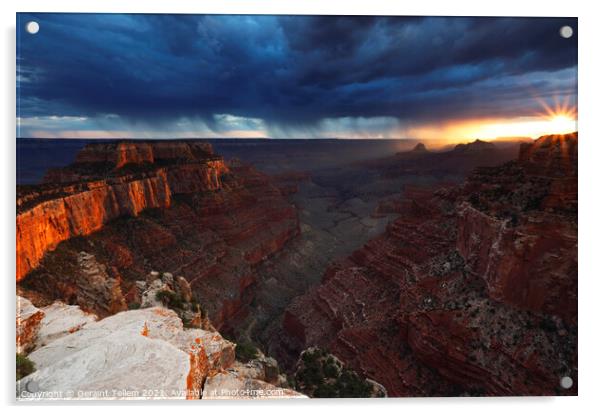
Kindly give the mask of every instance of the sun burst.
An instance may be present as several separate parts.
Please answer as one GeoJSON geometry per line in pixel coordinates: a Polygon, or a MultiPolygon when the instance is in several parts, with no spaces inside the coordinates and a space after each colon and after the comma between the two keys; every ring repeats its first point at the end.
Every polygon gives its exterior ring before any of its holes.
{"type": "Polygon", "coordinates": [[[554,106],[550,106],[544,101],[540,99],[540,103],[544,109],[544,113],[539,114],[544,118],[551,133],[556,134],[560,134],[574,132],[577,130],[577,112],[576,107],[570,105],[568,97],[561,103],[558,98],[554,98],[554,106]]]}

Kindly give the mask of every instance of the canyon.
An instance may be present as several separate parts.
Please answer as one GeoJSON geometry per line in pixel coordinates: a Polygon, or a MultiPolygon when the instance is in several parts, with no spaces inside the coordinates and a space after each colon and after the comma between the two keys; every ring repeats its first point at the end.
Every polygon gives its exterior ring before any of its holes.
{"type": "MultiPolygon", "coordinates": [[[[222,152],[250,163],[279,181],[281,188],[294,189],[287,197],[299,210],[300,233],[279,251],[258,266],[259,277],[255,296],[246,317],[235,326],[235,335],[256,342],[271,353],[272,337],[278,333],[285,310],[292,300],[318,283],[333,261],[347,256],[384,232],[388,224],[400,214],[395,207],[404,197],[405,189],[409,187],[416,189],[460,183],[474,165],[498,165],[516,158],[520,142],[511,142],[501,145],[480,142],[458,145],[445,150],[428,150],[425,145],[411,140],[349,140],[309,142],[305,140],[273,140],[267,144],[253,143],[237,145],[233,143],[215,144],[222,152]],[[416,152],[415,147],[423,149],[416,152]]],[[[299,353],[295,350],[290,360],[291,366],[299,353]]]]}
{"type": "MultiPolygon", "coordinates": [[[[318,348],[389,396],[515,395],[574,395],[577,391],[577,135],[543,137],[531,143],[510,142],[497,145],[479,140],[436,152],[414,141],[349,143],[333,140],[311,145],[304,141],[263,142],[234,140],[148,140],[98,142],[82,144],[70,162],[44,170],[42,183],[17,186],[17,293],[30,301],[20,335],[30,339],[39,334],[34,328],[57,300],[103,321],[142,308],[184,306],[177,314],[185,331],[191,329],[215,330],[241,344],[251,343],[275,358],[286,373],[293,375],[305,350],[318,348]],[[163,271],[169,288],[164,304],[154,297],[165,288],[159,284],[156,269],[163,271]],[[568,375],[576,381],[572,389],[561,389],[558,379],[568,375]]],[[[212,376],[205,385],[218,399],[220,387],[240,388],[256,379],[236,361],[237,373],[212,376]]],[[[288,388],[282,380],[271,385],[288,388]]]]}
{"type": "Polygon", "coordinates": [[[391,396],[444,395],[577,395],[577,355],[577,135],[560,136],[544,136],[530,144],[522,144],[518,160],[494,167],[478,167],[462,185],[433,186],[429,189],[409,187],[394,206],[400,217],[388,226],[385,233],[329,267],[318,286],[296,299],[286,310],[280,331],[270,342],[272,353],[282,360],[310,346],[321,346],[358,371],[382,384],[391,396]],[[559,380],[564,376],[570,376],[576,382],[571,389],[561,388],[559,380]]]}

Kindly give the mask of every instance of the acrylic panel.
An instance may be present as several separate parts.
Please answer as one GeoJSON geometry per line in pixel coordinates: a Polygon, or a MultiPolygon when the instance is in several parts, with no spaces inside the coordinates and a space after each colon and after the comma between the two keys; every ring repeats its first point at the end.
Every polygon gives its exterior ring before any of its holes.
{"type": "Polygon", "coordinates": [[[577,395],[577,18],[461,17],[18,13],[17,18],[16,391],[18,400],[206,399],[577,395]]]}

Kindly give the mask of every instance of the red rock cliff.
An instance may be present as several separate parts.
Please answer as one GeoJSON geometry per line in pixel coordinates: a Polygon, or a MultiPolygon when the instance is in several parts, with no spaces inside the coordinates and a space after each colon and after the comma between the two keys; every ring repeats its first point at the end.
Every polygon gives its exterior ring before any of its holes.
{"type": "Polygon", "coordinates": [[[111,220],[124,215],[137,215],[146,208],[170,207],[171,193],[165,172],[160,172],[154,177],[120,183],[94,185],[88,190],[42,202],[18,214],[16,222],[17,282],[24,278],[28,272],[37,266],[46,252],[55,248],[60,242],[75,236],[84,236],[98,230],[111,220]]]}
{"type": "Polygon", "coordinates": [[[576,324],[577,301],[577,134],[558,136],[544,136],[533,143],[522,145],[518,162],[495,169],[479,169],[471,176],[465,186],[467,200],[458,206],[458,251],[485,280],[491,297],[523,308],[557,315],[576,324]]]}
{"type": "Polygon", "coordinates": [[[442,188],[428,195],[426,191],[406,191],[405,202],[395,205],[401,217],[390,225],[385,233],[328,270],[321,284],[292,303],[284,315],[282,335],[273,339],[272,347],[283,361],[291,354],[312,345],[325,347],[356,370],[384,385],[391,396],[453,395],[577,395],[577,346],[576,163],[577,136],[571,134],[558,137],[544,137],[521,150],[520,159],[502,166],[477,169],[463,186],[442,188]],[[559,386],[560,377],[570,375],[576,384],[567,391],[559,386]]]}
{"type": "Polygon", "coordinates": [[[166,208],[170,206],[172,195],[177,194],[217,190],[221,188],[221,176],[228,171],[223,160],[213,156],[211,148],[204,144],[182,142],[138,143],[127,142],[111,144],[89,144],[80,152],[74,165],[55,172],[60,177],[77,177],[81,182],[70,185],[62,185],[54,183],[19,194],[17,205],[20,210],[16,220],[17,246],[17,281],[22,279],[37,266],[46,252],[54,249],[60,242],[75,236],[84,236],[100,229],[109,221],[125,215],[136,216],[147,208],[166,208]],[[122,170],[123,166],[174,160],[186,160],[186,164],[161,167],[135,174],[122,170]],[[97,179],[105,172],[106,163],[112,165],[107,178],[97,179]]]}
{"type": "MultiPolygon", "coordinates": [[[[299,233],[297,210],[283,195],[276,182],[249,166],[237,162],[227,164],[204,144],[187,141],[164,142],[90,145],[84,149],[74,164],[47,176],[58,176],[59,185],[50,183],[19,190],[17,223],[18,278],[28,289],[48,296],[87,306],[90,288],[81,278],[85,273],[76,265],[81,252],[93,255],[101,268],[106,268],[107,280],[116,281],[128,302],[137,297],[135,281],[154,270],[160,269],[188,279],[197,298],[216,327],[222,328],[234,317],[244,311],[246,305],[253,297],[253,289],[256,279],[255,266],[269,256],[279,251],[287,241],[299,233]]],[[[107,302],[115,301],[107,294],[107,302]]]]}

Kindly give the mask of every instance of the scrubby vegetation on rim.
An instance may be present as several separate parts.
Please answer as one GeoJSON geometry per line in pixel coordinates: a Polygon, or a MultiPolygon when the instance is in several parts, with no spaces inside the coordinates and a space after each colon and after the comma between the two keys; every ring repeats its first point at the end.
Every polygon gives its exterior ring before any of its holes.
{"type": "Polygon", "coordinates": [[[376,392],[372,384],[365,379],[361,378],[356,372],[348,368],[344,367],[340,360],[323,350],[316,348],[310,348],[302,353],[297,370],[295,374],[295,381],[297,390],[312,397],[323,398],[352,398],[385,397],[382,393],[376,392]]]}

